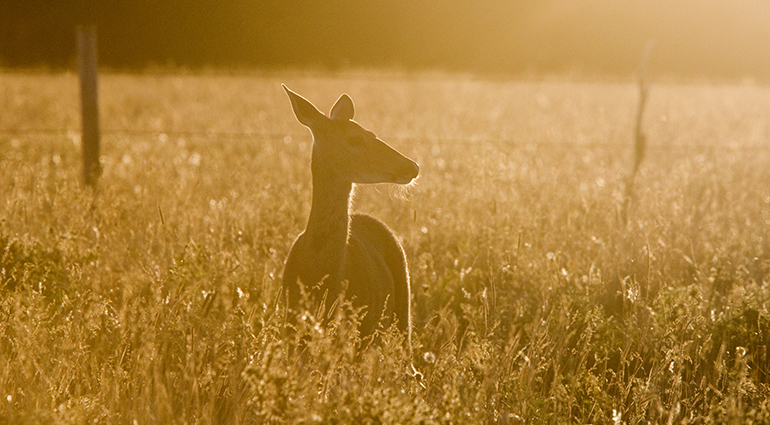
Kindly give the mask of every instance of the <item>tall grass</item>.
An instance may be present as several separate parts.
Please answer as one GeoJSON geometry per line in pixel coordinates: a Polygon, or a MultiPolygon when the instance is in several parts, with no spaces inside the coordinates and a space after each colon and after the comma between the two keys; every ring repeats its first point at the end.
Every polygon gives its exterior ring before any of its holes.
{"type": "MultiPolygon", "coordinates": [[[[770,91],[756,86],[654,86],[646,107],[647,155],[636,177],[634,206],[623,221],[624,180],[631,161],[636,90],[633,84],[469,81],[453,77],[365,78],[338,76],[150,76],[102,75],[103,174],[95,191],[81,185],[78,133],[0,135],[0,423],[628,423],[768,423],[770,419],[768,360],[770,288],[770,117],[770,91]],[[359,122],[420,163],[423,176],[407,196],[394,196],[386,186],[360,188],[355,208],[382,217],[403,239],[412,274],[415,351],[410,360],[394,330],[383,330],[381,344],[357,350],[356,312],[345,308],[327,329],[311,315],[300,316],[295,332],[285,330],[283,305],[276,303],[283,261],[308,214],[310,136],[295,124],[279,82],[290,84],[326,110],[343,90],[356,98],[359,122]],[[406,372],[411,361],[424,376],[417,380],[406,372]],[[302,354],[292,349],[301,337],[306,345],[302,354]],[[116,129],[148,130],[144,132],[109,132],[116,129]]],[[[73,75],[29,76],[0,73],[0,128],[78,128],[76,80],[73,75]]]]}

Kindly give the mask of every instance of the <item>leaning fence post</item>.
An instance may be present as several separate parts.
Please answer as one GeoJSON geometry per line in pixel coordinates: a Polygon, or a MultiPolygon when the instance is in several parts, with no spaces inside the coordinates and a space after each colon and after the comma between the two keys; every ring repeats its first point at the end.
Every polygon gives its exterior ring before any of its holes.
{"type": "Polygon", "coordinates": [[[98,114],[97,63],[96,24],[77,25],[78,71],[79,75],[81,94],[82,136],[83,162],[83,173],[85,184],[90,186],[94,185],[101,173],[101,169],[99,161],[100,139],[98,114]]]}
{"type": "Polygon", "coordinates": [[[639,94],[635,130],[634,134],[635,138],[634,163],[631,171],[626,178],[625,191],[625,196],[621,208],[621,218],[624,225],[627,225],[628,221],[629,210],[635,197],[635,179],[637,174],[646,150],[646,135],[643,130],[642,124],[644,112],[649,92],[649,84],[646,79],[646,69],[654,44],[654,40],[649,40],[645,48],[639,68],[638,77],[639,94]]]}

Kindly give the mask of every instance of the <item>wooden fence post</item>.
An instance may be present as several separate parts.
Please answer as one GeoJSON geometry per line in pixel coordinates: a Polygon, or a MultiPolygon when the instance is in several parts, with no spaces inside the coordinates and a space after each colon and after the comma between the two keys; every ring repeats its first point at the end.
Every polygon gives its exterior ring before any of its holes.
{"type": "Polygon", "coordinates": [[[646,46],[641,60],[638,75],[639,94],[634,137],[635,139],[634,162],[631,172],[626,178],[625,190],[626,192],[621,209],[621,217],[624,225],[627,225],[630,212],[631,203],[635,201],[636,194],[635,189],[635,179],[646,151],[646,135],[643,130],[643,116],[649,92],[649,85],[646,79],[646,70],[654,44],[654,40],[649,40],[646,46]]]}
{"type": "Polygon", "coordinates": [[[84,181],[86,185],[93,186],[101,174],[101,168],[99,160],[100,142],[98,111],[97,65],[96,24],[77,25],[78,69],[81,93],[82,130],[83,168],[84,181]]]}

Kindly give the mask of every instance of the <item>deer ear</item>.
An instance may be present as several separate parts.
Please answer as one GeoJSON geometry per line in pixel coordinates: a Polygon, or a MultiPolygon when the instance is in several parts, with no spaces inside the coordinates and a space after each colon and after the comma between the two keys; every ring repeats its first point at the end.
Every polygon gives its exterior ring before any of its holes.
{"type": "Polygon", "coordinates": [[[303,97],[292,91],[282,84],[282,86],[286,92],[291,102],[294,114],[299,122],[307,127],[312,128],[320,122],[325,116],[310,102],[303,97]]]}
{"type": "Polygon", "coordinates": [[[332,119],[339,120],[352,120],[354,116],[355,112],[355,108],[352,99],[346,94],[342,94],[331,109],[330,116],[332,119]]]}

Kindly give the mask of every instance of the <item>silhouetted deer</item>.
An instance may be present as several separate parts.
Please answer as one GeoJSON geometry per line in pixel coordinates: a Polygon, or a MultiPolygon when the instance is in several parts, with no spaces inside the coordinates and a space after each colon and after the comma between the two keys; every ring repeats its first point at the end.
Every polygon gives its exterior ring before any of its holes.
{"type": "Polygon", "coordinates": [[[296,309],[301,298],[300,285],[304,286],[312,301],[318,305],[325,301],[324,310],[327,315],[340,295],[351,301],[354,307],[365,307],[365,313],[359,329],[363,337],[371,335],[379,323],[387,328],[395,318],[411,350],[410,282],[404,251],[394,234],[384,223],[369,215],[351,213],[351,192],[355,183],[385,183],[408,184],[419,175],[419,165],[392,148],[354,121],[354,104],[348,95],[342,94],[332,108],[328,118],[309,102],[283,85],[298,121],[311,130],[313,138],[311,166],[312,176],[312,205],[305,231],[296,239],[287,258],[283,275],[283,287],[290,309],[296,309]]]}

